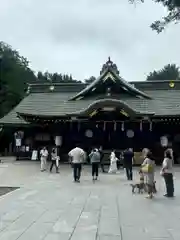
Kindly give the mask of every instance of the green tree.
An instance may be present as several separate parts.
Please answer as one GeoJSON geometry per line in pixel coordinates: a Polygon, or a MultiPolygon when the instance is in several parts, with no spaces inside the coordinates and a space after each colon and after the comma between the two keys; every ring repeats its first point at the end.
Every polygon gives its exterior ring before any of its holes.
{"type": "Polygon", "coordinates": [[[63,74],[55,73],[50,73],[47,71],[44,73],[43,74],[40,70],[37,74],[38,81],[39,80],[44,82],[51,81],[49,82],[59,83],[63,82],[64,83],[76,82],[80,82],[81,81],[77,81],[76,79],[73,79],[72,75],[63,74]]]}
{"type": "Polygon", "coordinates": [[[89,77],[91,78],[85,79],[85,83],[88,84],[89,84],[96,80],[97,79],[93,76],[89,77]]]}
{"type": "Polygon", "coordinates": [[[0,117],[1,117],[7,113],[15,106],[21,101],[24,96],[27,89],[27,83],[29,83],[36,80],[36,77],[32,70],[29,68],[29,64],[27,60],[27,59],[22,56],[20,56],[18,52],[14,50],[8,45],[3,42],[0,42],[0,117]]]}
{"type": "MultiPolygon", "coordinates": [[[[158,20],[151,24],[151,27],[152,29],[157,31],[157,33],[159,33],[163,31],[166,27],[169,24],[174,22],[175,23],[179,22],[180,20],[180,0],[151,0],[157,3],[159,3],[163,5],[166,9],[168,13],[167,16],[163,17],[163,19],[162,20],[158,20]]],[[[148,0],[127,0],[131,3],[140,2],[144,2],[148,0]]]]}
{"type": "Polygon", "coordinates": [[[38,71],[37,75],[37,79],[40,81],[46,81],[46,80],[43,73],[40,71],[38,71]]]}
{"type": "Polygon", "coordinates": [[[180,72],[179,67],[174,64],[169,64],[165,66],[164,65],[163,69],[159,70],[160,71],[156,71],[150,72],[151,73],[147,76],[147,80],[151,81],[152,80],[180,80],[180,72]]]}

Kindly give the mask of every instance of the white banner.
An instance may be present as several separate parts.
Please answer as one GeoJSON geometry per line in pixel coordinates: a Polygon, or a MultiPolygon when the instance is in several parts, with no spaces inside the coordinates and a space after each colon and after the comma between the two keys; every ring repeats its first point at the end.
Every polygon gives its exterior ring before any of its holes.
{"type": "Polygon", "coordinates": [[[37,150],[33,150],[32,153],[31,160],[36,161],[38,157],[38,151],[37,150]]]}
{"type": "Polygon", "coordinates": [[[19,138],[17,138],[15,139],[16,143],[16,147],[20,147],[21,145],[21,139],[19,138]]]}

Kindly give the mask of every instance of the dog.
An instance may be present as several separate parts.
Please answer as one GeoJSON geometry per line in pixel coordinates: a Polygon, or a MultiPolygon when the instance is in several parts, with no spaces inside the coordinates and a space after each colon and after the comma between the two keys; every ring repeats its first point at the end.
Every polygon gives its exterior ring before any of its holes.
{"type": "MultiPolygon", "coordinates": [[[[135,192],[135,190],[138,190],[139,195],[141,192],[141,194],[145,192],[148,192],[148,184],[145,183],[144,179],[144,175],[141,169],[139,172],[139,178],[140,176],[139,181],[138,183],[131,184],[132,190],[133,195],[135,192]]],[[[155,180],[152,187],[152,191],[155,195],[157,192],[156,185],[156,181],[155,180]]]]}
{"type": "MultiPolygon", "coordinates": [[[[131,184],[132,190],[133,195],[135,192],[136,189],[140,195],[140,192],[142,194],[148,192],[148,185],[144,183],[134,183],[136,184],[131,184]]],[[[157,192],[156,185],[156,181],[155,181],[152,188],[152,191],[155,195],[157,192]]]]}
{"type": "Polygon", "coordinates": [[[141,192],[141,194],[145,192],[146,192],[146,184],[144,183],[134,183],[136,184],[131,184],[132,190],[133,195],[135,192],[135,190],[138,190],[139,195],[141,192]]]}
{"type": "Polygon", "coordinates": [[[140,169],[139,174],[139,178],[140,176],[139,181],[140,182],[133,184],[131,184],[132,189],[132,193],[135,193],[135,189],[136,191],[137,189],[139,194],[145,192],[146,190],[146,184],[144,182],[144,175],[142,171],[140,169]]]}

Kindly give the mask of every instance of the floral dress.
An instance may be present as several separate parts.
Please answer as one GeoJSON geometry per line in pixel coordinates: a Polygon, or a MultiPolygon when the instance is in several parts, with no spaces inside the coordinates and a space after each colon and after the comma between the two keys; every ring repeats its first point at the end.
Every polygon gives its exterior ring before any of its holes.
{"type": "Polygon", "coordinates": [[[153,169],[154,170],[150,173],[144,173],[145,176],[145,180],[148,185],[153,186],[154,182],[155,167],[155,162],[152,160],[148,158],[145,158],[144,162],[143,162],[142,166],[146,166],[144,165],[149,164],[153,166],[152,170],[153,169]]]}

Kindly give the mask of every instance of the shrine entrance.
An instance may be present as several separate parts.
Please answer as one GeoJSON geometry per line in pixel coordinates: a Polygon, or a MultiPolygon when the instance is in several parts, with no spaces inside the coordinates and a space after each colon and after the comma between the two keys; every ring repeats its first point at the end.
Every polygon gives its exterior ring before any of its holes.
{"type": "Polygon", "coordinates": [[[95,127],[94,132],[93,141],[95,145],[99,146],[103,146],[104,149],[114,149],[112,148],[119,149],[124,148],[126,144],[126,135],[124,131],[124,126],[125,122],[129,121],[129,115],[123,110],[119,108],[115,108],[107,107],[106,108],[98,109],[96,110],[96,114],[95,114],[90,118],[89,122],[93,123],[95,127]]]}

